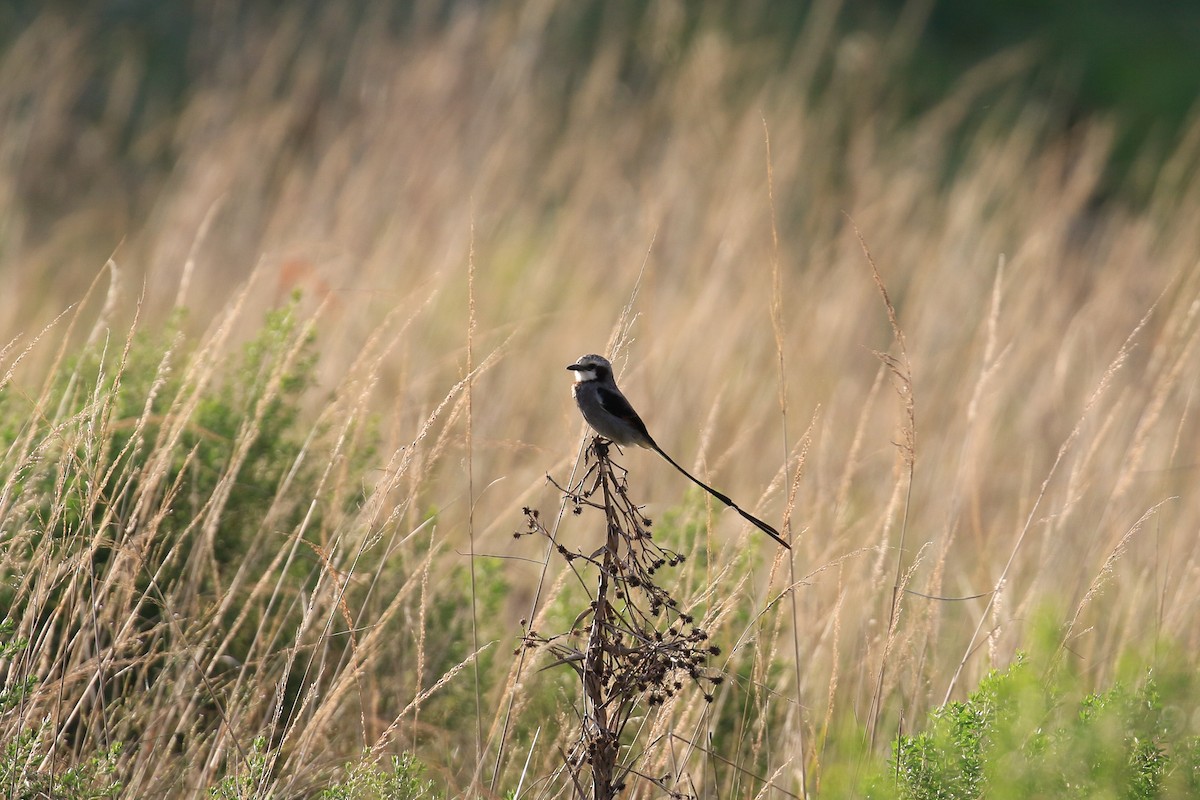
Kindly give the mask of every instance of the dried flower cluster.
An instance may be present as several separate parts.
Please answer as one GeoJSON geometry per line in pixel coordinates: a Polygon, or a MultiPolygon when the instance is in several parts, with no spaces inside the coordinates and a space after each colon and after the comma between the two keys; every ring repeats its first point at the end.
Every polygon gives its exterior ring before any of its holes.
{"type": "MultiPolygon", "coordinates": [[[[605,544],[589,555],[555,543],[558,554],[571,563],[584,563],[596,569],[595,595],[569,631],[547,635],[529,629],[524,637],[525,647],[545,649],[580,676],[583,697],[582,722],[577,740],[565,757],[578,796],[609,799],[621,791],[634,765],[620,762],[622,733],[639,705],[661,706],[690,683],[697,685],[708,702],[723,678],[706,667],[708,659],[720,650],[708,643],[708,634],[658,581],[664,567],[678,567],[686,558],[653,540],[650,521],[628,495],[628,472],[610,459],[610,444],[596,437],[588,449],[586,474],[565,491],[577,515],[589,507],[603,512],[606,525],[605,544]]],[[[527,532],[550,536],[535,509],[526,508],[527,532]]]]}

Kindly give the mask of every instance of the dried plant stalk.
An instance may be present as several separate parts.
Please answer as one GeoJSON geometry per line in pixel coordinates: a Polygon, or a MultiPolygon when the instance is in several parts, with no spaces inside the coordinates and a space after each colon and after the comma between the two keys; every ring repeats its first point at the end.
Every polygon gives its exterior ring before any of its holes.
{"type": "MultiPolygon", "coordinates": [[[[529,629],[524,638],[526,647],[544,649],[556,658],[552,666],[568,666],[579,675],[581,692],[580,730],[564,757],[577,796],[603,800],[618,796],[635,766],[623,756],[634,742],[622,740],[631,717],[643,704],[656,708],[675,696],[689,682],[699,687],[708,702],[723,678],[707,667],[708,658],[720,651],[708,643],[708,634],[659,581],[662,568],[679,566],[686,557],[657,543],[651,536],[651,522],[629,497],[628,472],[610,459],[610,444],[598,437],[592,441],[587,454],[589,468],[579,482],[564,490],[578,514],[589,508],[603,512],[606,533],[603,546],[590,556],[556,543],[556,552],[570,564],[580,563],[596,571],[595,595],[567,632],[547,634],[529,629]]],[[[526,508],[529,532],[550,536],[535,510],[526,508]]],[[[670,797],[687,796],[665,784],[668,780],[645,777],[670,797]]]]}

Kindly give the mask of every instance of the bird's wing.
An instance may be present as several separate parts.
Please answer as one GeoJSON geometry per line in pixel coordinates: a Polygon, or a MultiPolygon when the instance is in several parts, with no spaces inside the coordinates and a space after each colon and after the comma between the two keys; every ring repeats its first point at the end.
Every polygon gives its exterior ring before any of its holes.
{"type": "Polygon", "coordinates": [[[620,392],[602,386],[597,389],[596,395],[602,409],[608,413],[626,422],[651,441],[649,434],[644,423],[628,401],[620,392]]]}

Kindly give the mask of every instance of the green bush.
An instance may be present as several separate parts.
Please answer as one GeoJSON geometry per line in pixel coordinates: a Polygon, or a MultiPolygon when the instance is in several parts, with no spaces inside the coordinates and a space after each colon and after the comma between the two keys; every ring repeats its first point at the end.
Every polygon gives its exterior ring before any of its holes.
{"type": "Polygon", "coordinates": [[[360,763],[347,765],[345,778],[326,789],[319,796],[321,800],[436,800],[439,796],[432,783],[423,780],[424,765],[408,752],[399,756],[392,756],[386,768],[365,757],[360,763]]]}
{"type": "MultiPolygon", "coordinates": [[[[94,569],[103,571],[116,548],[146,532],[150,537],[145,568],[139,572],[138,594],[148,596],[139,610],[151,623],[159,618],[147,580],[153,573],[162,591],[182,576],[185,566],[170,554],[187,551],[202,532],[196,521],[207,516],[216,520],[211,548],[217,574],[196,572],[199,592],[213,592],[223,573],[239,567],[284,479],[293,468],[303,442],[295,429],[300,400],[309,385],[314,359],[311,336],[299,340],[294,304],[268,315],[262,331],[245,347],[238,366],[212,384],[199,384],[184,377],[193,359],[174,324],[160,333],[136,333],[124,354],[94,347],[68,362],[54,377],[45,399],[31,412],[27,396],[11,391],[0,392],[0,449],[11,454],[23,443],[25,457],[2,464],[0,477],[13,486],[21,508],[29,508],[25,535],[17,538],[30,561],[44,544],[59,559],[88,552],[94,569]],[[182,423],[176,442],[167,438],[178,421],[182,423]],[[245,452],[234,473],[235,452],[240,446],[245,452]],[[221,482],[229,483],[228,492],[218,492],[221,482]]],[[[20,611],[23,602],[7,589],[14,582],[5,574],[0,602],[20,611]]],[[[284,512],[280,527],[295,522],[296,507],[284,512]]],[[[291,481],[302,485],[312,474],[306,472],[291,481]]]]}
{"type": "MultiPolygon", "coordinates": [[[[94,800],[118,796],[123,785],[115,777],[123,745],[119,742],[110,745],[93,757],[66,766],[49,759],[49,769],[45,765],[50,744],[53,740],[48,724],[44,722],[38,726],[18,728],[15,734],[4,739],[0,756],[0,791],[7,800],[41,800],[48,797],[57,800],[94,800]]],[[[0,714],[16,707],[35,684],[34,676],[27,677],[0,691],[0,714]]],[[[12,638],[13,624],[7,619],[0,622],[0,659],[8,659],[23,653],[28,644],[25,640],[12,638]]]]}
{"type": "Polygon", "coordinates": [[[92,758],[58,769],[47,769],[35,767],[45,760],[48,745],[48,725],[25,729],[21,734],[5,743],[0,761],[0,785],[3,789],[6,800],[43,800],[48,797],[57,800],[94,800],[119,797],[123,784],[114,777],[123,747],[122,743],[116,743],[92,758]]]}
{"type": "Polygon", "coordinates": [[[1023,655],[1007,669],[992,671],[964,701],[952,702],[930,714],[926,731],[900,736],[895,743],[889,771],[870,780],[868,796],[928,800],[1047,797],[1140,800],[1195,797],[1200,785],[1200,741],[1186,725],[1198,708],[1195,692],[1200,685],[1189,666],[1148,668],[1102,692],[1085,692],[1081,676],[1051,658],[1040,664],[1023,655]]]}
{"type": "MultiPolygon", "coordinates": [[[[315,360],[312,335],[299,323],[295,303],[269,314],[257,335],[231,360],[211,343],[192,350],[175,322],[162,331],[132,333],[122,349],[109,343],[87,348],[53,372],[37,400],[11,385],[0,391],[0,495],[6,498],[5,535],[0,541],[0,607],[25,639],[38,642],[39,657],[26,663],[67,665],[95,650],[110,652],[98,688],[82,705],[100,716],[73,722],[64,741],[83,757],[97,745],[85,742],[102,715],[108,727],[117,713],[180,662],[194,670],[195,643],[204,630],[220,630],[225,664],[237,665],[264,651],[257,623],[269,617],[278,649],[292,642],[303,612],[290,600],[314,574],[315,557],[305,549],[273,583],[284,600],[277,608],[247,601],[255,582],[234,576],[264,574],[315,496],[319,471],[301,456],[307,434],[298,421],[315,360]]],[[[16,670],[0,693],[0,703],[11,705],[45,676],[16,670]]],[[[126,736],[138,736],[136,714],[122,714],[126,736]]],[[[210,721],[219,714],[214,703],[203,708],[210,721]]],[[[316,509],[309,523],[319,529],[322,511],[316,509]]]]}

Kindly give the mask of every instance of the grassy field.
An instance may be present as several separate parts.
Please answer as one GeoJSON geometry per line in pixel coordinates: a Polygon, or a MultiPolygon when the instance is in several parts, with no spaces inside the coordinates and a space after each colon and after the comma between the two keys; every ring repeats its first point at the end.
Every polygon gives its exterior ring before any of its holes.
{"type": "MultiPolygon", "coordinates": [[[[818,12],[793,52],[685,25],[671,3],[573,53],[569,2],[474,6],[396,35],[372,15],[223,30],[230,39],[169,114],[138,111],[139,59],[117,58],[85,82],[70,21],[48,13],[22,34],[0,64],[0,597],[0,741],[6,745],[2,796],[257,797],[559,797],[570,790],[560,751],[575,733],[578,680],[543,654],[516,655],[525,618],[539,630],[566,630],[588,601],[584,582],[534,538],[513,539],[528,505],[555,521],[561,543],[588,553],[604,538],[595,518],[571,515],[548,477],[569,481],[585,440],[564,367],[586,351],[610,354],[624,389],[664,450],[790,536],[790,554],[699,493],[648,451],[621,457],[659,537],[691,557],[664,579],[712,633],[725,679],[711,703],[688,691],[645,713],[629,759],[676,791],[703,797],[926,796],[887,782],[891,747],[947,701],[966,701],[990,672],[1034,648],[1042,676],[1066,670],[1076,693],[1105,690],[1147,670],[1184,676],[1200,653],[1197,377],[1200,373],[1200,127],[1191,126],[1140,207],[1092,203],[1112,138],[1102,120],[1061,127],[1055,110],[1003,89],[1025,67],[1019,52],[977,67],[935,108],[903,118],[896,66],[911,40],[831,35],[818,12]]],[[[1200,734],[1200,712],[1182,677],[1168,698],[1178,742],[1200,734]]],[[[632,779],[628,796],[662,797],[659,785],[632,779]]]]}

